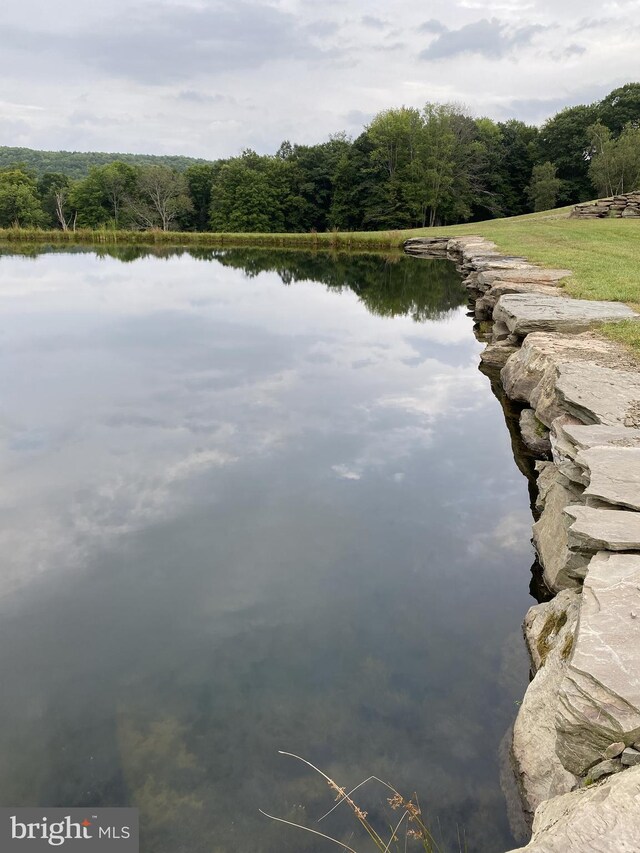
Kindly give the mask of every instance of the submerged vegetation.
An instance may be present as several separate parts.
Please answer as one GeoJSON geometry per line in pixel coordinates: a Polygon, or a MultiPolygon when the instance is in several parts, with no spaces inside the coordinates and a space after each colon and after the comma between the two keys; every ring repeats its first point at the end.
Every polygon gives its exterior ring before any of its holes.
{"type": "MultiPolygon", "coordinates": [[[[348,791],[312,763],[292,753],[280,752],[280,754],[296,759],[311,768],[325,781],[335,798],[335,805],[315,822],[319,824],[343,804],[351,812],[375,850],[385,853],[392,851],[405,851],[409,849],[421,849],[426,853],[443,853],[425,821],[417,794],[407,800],[394,787],[376,776],[370,776],[348,791]],[[385,829],[379,831],[370,818],[368,813],[353,798],[356,791],[361,791],[370,782],[382,787],[390,814],[386,819],[385,829]]],[[[333,843],[349,853],[360,853],[350,844],[355,843],[349,836],[349,843],[310,827],[285,819],[270,815],[261,810],[264,816],[274,821],[306,832],[333,843]]],[[[460,852],[466,851],[467,847],[458,836],[460,852]]]]}
{"type": "Polygon", "coordinates": [[[239,241],[242,234],[381,231],[387,234],[406,229],[515,216],[586,200],[598,193],[628,191],[640,182],[640,83],[628,83],[595,104],[564,109],[538,129],[516,119],[497,123],[487,118],[473,118],[460,105],[427,103],[423,109],[401,107],[380,112],[354,141],[341,133],[318,145],[281,144],[276,154],[268,157],[247,149],[239,156],[213,162],[175,158],[36,152],[25,149],[0,149],[0,228],[21,227],[77,233],[81,229],[101,230],[100,240],[125,238],[119,233],[111,238],[101,232],[213,232],[239,241]]]}

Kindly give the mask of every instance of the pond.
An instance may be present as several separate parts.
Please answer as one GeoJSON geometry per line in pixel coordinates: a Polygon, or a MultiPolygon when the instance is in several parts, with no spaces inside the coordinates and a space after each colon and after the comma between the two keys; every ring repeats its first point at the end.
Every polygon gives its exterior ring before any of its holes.
{"type": "MultiPolygon", "coordinates": [[[[315,821],[333,805],[333,795],[319,776],[281,750],[304,756],[348,788],[375,774],[410,796],[415,790],[443,851],[502,851],[514,845],[500,783],[499,748],[529,679],[520,627],[529,599],[531,515],[526,481],[515,465],[502,410],[481,372],[464,290],[452,264],[405,257],[245,250],[158,253],[127,249],[119,252],[28,252],[0,257],[0,366],[2,497],[0,620],[0,804],[8,806],[138,806],[141,816],[143,853],[295,853],[340,849],[329,842],[266,819],[259,810],[335,835],[362,853],[371,850],[344,805],[319,825],[315,821]]],[[[374,781],[361,791],[372,821],[381,821],[388,793],[374,781]]]]}

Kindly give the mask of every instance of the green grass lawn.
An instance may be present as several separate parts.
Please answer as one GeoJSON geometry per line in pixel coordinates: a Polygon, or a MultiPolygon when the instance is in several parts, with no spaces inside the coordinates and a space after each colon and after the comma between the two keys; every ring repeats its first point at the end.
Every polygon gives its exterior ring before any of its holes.
{"type": "MultiPolygon", "coordinates": [[[[521,255],[533,262],[545,266],[572,270],[573,275],[561,283],[568,294],[577,298],[618,301],[626,303],[640,311],[640,220],[623,219],[582,220],[569,218],[567,210],[481,223],[433,230],[434,234],[479,234],[494,241],[503,253],[521,255]]],[[[633,351],[635,355],[640,355],[640,324],[631,321],[604,325],[601,329],[606,336],[622,343],[633,351]]]]}
{"type": "Polygon", "coordinates": [[[571,219],[565,213],[555,212],[553,215],[534,215],[442,229],[434,229],[433,233],[467,234],[476,233],[494,241],[502,252],[526,256],[530,261],[549,267],[567,268],[573,271],[573,276],[565,282],[566,291],[577,298],[612,300],[640,304],[640,220],[620,219],[587,220],[571,219]]]}
{"type": "MultiPolygon", "coordinates": [[[[375,250],[397,248],[409,237],[439,235],[480,235],[494,241],[503,253],[526,256],[532,262],[545,266],[571,269],[574,274],[562,283],[569,295],[580,298],[621,301],[636,307],[640,306],[640,220],[622,219],[582,220],[569,218],[570,207],[548,212],[485,222],[431,229],[417,229],[408,231],[340,232],[301,234],[229,234],[114,231],[110,230],[66,232],[31,229],[0,229],[0,242],[33,242],[101,244],[126,244],[180,246],[237,246],[246,245],[343,250],[375,250]]],[[[640,352],[640,333],[632,322],[605,328],[607,334],[624,342],[640,352]]]]}

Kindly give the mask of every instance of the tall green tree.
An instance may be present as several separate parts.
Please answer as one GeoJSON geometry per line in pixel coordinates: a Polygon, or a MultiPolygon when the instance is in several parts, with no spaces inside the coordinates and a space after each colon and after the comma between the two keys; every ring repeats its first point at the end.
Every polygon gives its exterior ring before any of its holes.
{"type": "Polygon", "coordinates": [[[373,146],[372,159],[383,166],[391,181],[402,170],[408,166],[417,158],[423,129],[423,119],[418,109],[403,107],[396,109],[388,109],[378,114],[369,125],[368,134],[373,146]]]}
{"type": "Polygon", "coordinates": [[[599,102],[597,106],[597,117],[601,123],[608,127],[614,137],[618,137],[629,124],[636,128],[640,123],[640,83],[629,83],[615,89],[599,102]]]}
{"type": "Polygon", "coordinates": [[[46,218],[38,195],[36,178],[19,168],[0,169],[0,227],[22,226],[22,227],[46,225],[46,218]]]}
{"type": "Polygon", "coordinates": [[[529,185],[535,160],[538,129],[517,120],[511,120],[498,125],[501,132],[500,155],[497,167],[495,189],[500,205],[500,215],[505,216],[521,215],[530,211],[531,207],[527,194],[527,189],[529,185]]]}
{"type": "Polygon", "coordinates": [[[534,208],[536,212],[552,209],[556,206],[558,197],[562,186],[562,182],[557,176],[557,170],[554,164],[550,162],[545,163],[534,166],[528,193],[534,208]]]}
{"type": "Polygon", "coordinates": [[[222,167],[212,188],[210,223],[211,230],[221,232],[271,232],[284,230],[284,215],[282,207],[282,200],[272,182],[260,157],[252,151],[245,151],[241,157],[232,159],[222,167]]]}
{"type": "Polygon", "coordinates": [[[600,196],[609,196],[626,193],[640,188],[640,127],[635,127],[631,124],[626,126],[619,137],[615,139],[609,128],[598,122],[590,130],[592,141],[592,154],[590,166],[590,177],[600,196]]]}
{"type": "Polygon", "coordinates": [[[223,160],[213,164],[198,164],[188,167],[184,173],[188,185],[188,189],[193,208],[186,227],[199,231],[206,231],[209,225],[212,187],[216,178],[224,164],[223,160]]]}
{"type": "Polygon", "coordinates": [[[459,107],[452,107],[452,127],[455,141],[454,154],[454,175],[452,192],[442,208],[442,215],[447,223],[466,221],[472,216],[474,200],[482,199],[497,211],[496,200],[489,198],[485,177],[489,154],[488,150],[489,140],[488,135],[483,133],[482,122],[475,121],[459,107]]]}
{"type": "Polygon", "coordinates": [[[503,133],[499,124],[488,118],[482,118],[475,121],[476,135],[476,146],[477,174],[476,179],[477,189],[469,198],[470,218],[476,220],[483,220],[503,215],[505,204],[504,196],[506,189],[502,165],[503,161],[503,133]]]}
{"type": "Polygon", "coordinates": [[[546,122],[541,129],[537,142],[537,163],[553,162],[556,166],[558,176],[563,182],[559,199],[561,203],[570,204],[587,200],[592,197],[593,192],[589,174],[589,155],[591,143],[589,129],[598,118],[598,109],[596,105],[566,108],[546,122]]]}
{"type": "Polygon", "coordinates": [[[372,144],[371,163],[378,175],[376,191],[368,203],[367,219],[379,227],[401,228],[411,226],[417,215],[415,209],[419,205],[410,189],[419,175],[418,165],[423,143],[424,120],[419,110],[412,108],[403,107],[383,111],[374,118],[366,130],[372,144]]]}
{"type": "MultiPolygon", "coordinates": [[[[131,198],[135,194],[138,177],[138,170],[131,165],[117,161],[98,168],[96,173],[105,198],[105,203],[108,207],[113,224],[117,229],[122,223],[122,214],[131,198]]],[[[144,167],[169,170],[166,166],[144,167]]]]}
{"type": "Polygon", "coordinates": [[[68,206],[68,197],[72,182],[70,178],[64,174],[47,172],[38,179],[37,185],[38,193],[46,219],[46,225],[51,228],[60,228],[67,230],[70,218],[68,206]]]}
{"type": "Polygon", "coordinates": [[[415,224],[433,226],[442,222],[464,221],[470,217],[473,195],[480,192],[484,150],[477,124],[456,105],[427,103],[422,113],[423,123],[418,154],[407,174],[411,177],[404,192],[410,206],[415,224]]]}
{"type": "Polygon", "coordinates": [[[374,163],[373,157],[374,145],[367,132],[363,132],[339,157],[333,177],[333,189],[329,219],[330,227],[345,230],[366,230],[375,220],[375,209],[372,203],[376,198],[380,182],[384,180],[384,175],[378,165],[374,163]]]}
{"type": "Polygon", "coordinates": [[[111,204],[102,179],[102,167],[95,166],[90,168],[87,177],[73,184],[69,190],[68,199],[69,206],[73,210],[79,226],[89,228],[100,228],[113,223],[111,204]]]}
{"type": "Polygon", "coordinates": [[[288,142],[281,144],[277,157],[288,164],[288,171],[280,170],[281,174],[287,173],[289,201],[289,211],[285,211],[285,217],[292,230],[301,231],[317,230],[324,231],[331,227],[331,211],[335,178],[340,160],[350,148],[350,141],[342,134],[336,134],[326,142],[313,146],[292,145],[288,142]]]}

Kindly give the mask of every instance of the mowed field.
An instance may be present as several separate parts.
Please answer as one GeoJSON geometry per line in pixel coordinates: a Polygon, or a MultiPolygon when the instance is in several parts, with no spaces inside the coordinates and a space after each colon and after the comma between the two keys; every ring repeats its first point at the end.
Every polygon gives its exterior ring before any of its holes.
{"type": "MultiPolygon", "coordinates": [[[[574,274],[561,282],[567,293],[575,298],[620,301],[640,311],[640,219],[619,219],[583,220],[570,218],[568,209],[551,212],[450,228],[434,229],[432,233],[479,234],[494,241],[500,250],[508,254],[521,255],[533,262],[544,266],[570,269],[574,274]]],[[[631,322],[604,325],[602,330],[606,335],[621,342],[640,354],[640,324],[631,322]]]]}

